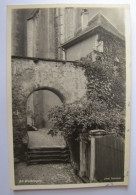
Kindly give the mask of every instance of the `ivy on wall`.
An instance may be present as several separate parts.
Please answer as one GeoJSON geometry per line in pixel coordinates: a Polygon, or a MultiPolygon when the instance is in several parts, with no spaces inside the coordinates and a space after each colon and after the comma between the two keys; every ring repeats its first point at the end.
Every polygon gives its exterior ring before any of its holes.
{"type": "Polygon", "coordinates": [[[81,58],[77,65],[81,67],[85,70],[85,75],[88,81],[87,86],[87,93],[86,91],[87,98],[84,97],[79,101],[72,104],[67,104],[63,106],[54,108],[49,112],[49,118],[52,122],[53,126],[52,134],[57,133],[58,129],[63,132],[64,136],[67,138],[73,135],[79,136],[80,133],[87,132],[91,130],[98,129],[103,129],[116,135],[120,134],[124,136],[125,126],[125,49],[121,42],[111,37],[106,37],[102,36],[101,39],[104,43],[104,48],[103,52],[94,51],[87,56],[88,57],[81,58]]]}

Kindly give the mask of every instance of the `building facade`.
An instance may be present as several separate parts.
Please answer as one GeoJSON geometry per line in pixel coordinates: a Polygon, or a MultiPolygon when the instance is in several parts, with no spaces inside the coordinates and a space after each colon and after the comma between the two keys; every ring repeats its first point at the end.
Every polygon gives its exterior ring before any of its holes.
{"type": "MultiPolygon", "coordinates": [[[[84,57],[99,46],[100,48],[100,44],[98,38],[98,32],[94,31],[96,27],[100,26],[120,39],[124,39],[123,35],[124,31],[123,26],[123,20],[120,26],[115,21],[115,14],[118,14],[118,17],[120,17],[116,9],[112,9],[109,17],[109,13],[106,9],[78,8],[48,8],[46,9],[28,9],[14,10],[12,16],[13,23],[12,28],[12,55],[19,56],[37,57],[41,58],[75,60],[80,60],[81,57],[84,57]],[[79,48],[80,50],[76,58],[72,57],[72,53],[76,53],[79,48]],[[112,20],[118,29],[122,30],[122,35],[111,23],[112,20]],[[105,16],[108,16],[111,20],[110,22],[105,16]],[[78,45],[80,42],[80,47],[78,45]]],[[[119,12],[123,14],[123,9],[119,12]]]]}
{"type": "MultiPolygon", "coordinates": [[[[29,9],[13,10],[12,19],[14,21],[12,27],[12,55],[17,56],[38,58],[59,60],[74,61],[80,61],[81,58],[91,55],[92,60],[95,61],[98,56],[98,53],[106,57],[109,62],[113,68],[114,72],[116,75],[119,64],[121,67],[125,53],[124,40],[124,36],[105,18],[103,14],[97,12],[99,11],[98,7],[95,12],[93,8],[51,8],[49,9],[29,9]]],[[[35,93],[31,95],[31,104],[27,106],[33,111],[31,113],[35,112],[39,117],[39,121],[43,121],[46,114],[39,114],[39,112],[44,113],[42,104],[39,104],[38,110],[36,101],[42,102],[45,97],[43,91],[38,91],[39,96],[35,93]]],[[[28,116],[28,123],[35,124],[28,116]]],[[[53,98],[53,94],[50,93],[50,97],[47,96],[47,99],[53,98]]],[[[101,10],[101,12],[106,14],[106,10],[101,10]]],[[[36,127],[37,126],[37,122],[35,122],[36,127]]]]}

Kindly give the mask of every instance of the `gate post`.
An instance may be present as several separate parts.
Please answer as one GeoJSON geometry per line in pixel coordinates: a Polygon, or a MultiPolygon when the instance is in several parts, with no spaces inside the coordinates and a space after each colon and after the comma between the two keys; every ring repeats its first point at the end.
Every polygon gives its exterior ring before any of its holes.
{"type": "MultiPolygon", "coordinates": [[[[79,173],[80,177],[81,177],[85,176],[86,166],[85,168],[86,163],[85,154],[85,143],[81,140],[80,143],[80,169],[79,173]]],[[[82,135],[80,135],[80,137],[82,140],[82,135]]]]}
{"type": "Polygon", "coordinates": [[[94,182],[95,181],[95,177],[96,163],[96,157],[95,159],[96,155],[96,151],[95,149],[96,145],[95,140],[97,136],[97,138],[100,137],[104,137],[102,136],[106,135],[106,131],[105,130],[97,129],[95,130],[90,130],[89,133],[89,139],[91,143],[90,144],[90,153],[91,151],[90,160],[90,179],[89,177],[90,182],[94,182]]]}
{"type": "Polygon", "coordinates": [[[90,160],[90,182],[94,182],[95,177],[94,179],[95,173],[95,137],[94,136],[90,136],[90,143],[91,141],[90,148],[90,153],[91,151],[90,160]]]}

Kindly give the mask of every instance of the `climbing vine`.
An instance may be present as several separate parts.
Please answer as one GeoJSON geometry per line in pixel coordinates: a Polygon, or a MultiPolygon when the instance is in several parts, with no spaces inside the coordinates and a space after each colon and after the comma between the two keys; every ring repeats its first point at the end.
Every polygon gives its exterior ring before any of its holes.
{"type": "Polygon", "coordinates": [[[103,129],[108,132],[111,132],[117,135],[124,135],[125,127],[125,59],[123,56],[124,49],[120,48],[121,45],[118,46],[119,48],[116,47],[117,43],[116,41],[112,46],[109,42],[106,42],[107,46],[106,45],[103,52],[94,51],[84,58],[81,58],[77,65],[83,68],[86,77],[88,81],[87,85],[87,89],[86,96],[79,101],[75,102],[71,104],[66,104],[63,106],[54,108],[50,111],[49,115],[49,119],[52,121],[53,127],[52,133],[56,133],[59,129],[64,135],[67,138],[73,135],[78,135],[75,137],[78,137],[80,133],[86,133],[91,130],[98,129],[103,129]],[[122,53],[118,52],[122,51],[122,53]]]}

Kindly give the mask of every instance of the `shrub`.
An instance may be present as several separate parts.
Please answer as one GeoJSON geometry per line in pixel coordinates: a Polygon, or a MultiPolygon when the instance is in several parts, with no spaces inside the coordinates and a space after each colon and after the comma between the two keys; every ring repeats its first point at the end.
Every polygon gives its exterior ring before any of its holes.
{"type": "MultiPolygon", "coordinates": [[[[110,60],[103,60],[105,54],[96,53],[101,57],[97,58],[95,62],[92,62],[91,55],[86,58],[82,58],[78,65],[82,67],[85,71],[86,76],[88,81],[87,88],[87,93],[86,91],[87,98],[81,98],[83,99],[70,104],[66,104],[60,107],[56,107],[51,110],[49,114],[49,118],[52,122],[53,126],[53,133],[56,133],[59,129],[63,134],[67,138],[73,135],[73,134],[77,136],[81,133],[86,133],[90,130],[99,129],[103,129],[107,131],[107,132],[111,132],[117,135],[124,132],[125,126],[125,78],[123,73],[122,75],[123,69],[121,64],[118,76],[114,76],[113,67],[109,65],[110,60]]],[[[113,62],[112,63],[113,66],[113,62]]]]}
{"type": "Polygon", "coordinates": [[[56,133],[58,130],[62,132],[66,139],[70,137],[74,134],[77,138],[78,137],[80,133],[88,133],[88,131],[96,129],[103,129],[107,131],[108,132],[117,133],[117,135],[120,131],[120,127],[122,124],[122,132],[124,129],[124,112],[119,112],[121,111],[117,108],[111,109],[108,108],[107,104],[103,101],[94,100],[94,101],[82,99],[81,101],[74,103],[64,105],[53,108],[49,113],[49,118],[52,122],[53,126],[53,133],[56,133]]]}

